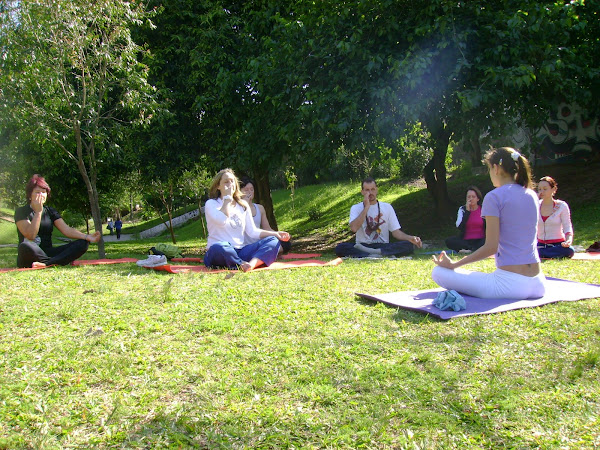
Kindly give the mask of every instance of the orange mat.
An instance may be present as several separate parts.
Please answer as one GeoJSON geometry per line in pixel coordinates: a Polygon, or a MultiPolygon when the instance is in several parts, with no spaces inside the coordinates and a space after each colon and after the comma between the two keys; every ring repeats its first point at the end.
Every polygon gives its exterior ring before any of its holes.
{"type": "Polygon", "coordinates": [[[55,267],[55,265],[51,265],[51,266],[42,267],[30,268],[19,268],[15,267],[7,268],[0,268],[0,273],[4,272],[17,271],[23,271],[38,270],[42,270],[51,267],[55,267]]]}
{"type": "MultiPolygon", "coordinates": [[[[281,259],[285,260],[304,259],[311,259],[320,257],[322,255],[319,253],[289,253],[281,256],[281,259]]],[[[172,258],[170,262],[190,262],[203,263],[203,257],[184,257],[180,258],[172,258]]]]}
{"type": "Polygon", "coordinates": [[[575,253],[572,259],[577,260],[600,260],[600,252],[583,252],[579,253],[575,253]]]}
{"type": "Polygon", "coordinates": [[[85,260],[76,260],[71,264],[75,266],[86,265],[103,265],[107,264],[128,263],[134,263],[139,260],[136,258],[121,258],[117,259],[107,259],[85,260]]]}
{"type": "MultiPolygon", "coordinates": [[[[253,270],[252,272],[264,270],[274,270],[304,267],[313,267],[336,266],[342,263],[342,258],[337,258],[331,261],[311,260],[302,260],[286,262],[275,262],[268,267],[259,267],[253,270]]],[[[170,273],[187,273],[191,272],[212,273],[233,272],[229,269],[211,269],[204,266],[174,265],[168,264],[166,265],[149,268],[158,271],[164,271],[170,273]]]]}
{"type": "MultiPolygon", "coordinates": [[[[77,260],[70,264],[74,266],[89,265],[103,265],[107,264],[128,263],[134,263],[139,260],[136,258],[122,258],[118,259],[107,259],[85,260],[77,260]]],[[[0,272],[19,271],[37,270],[44,269],[50,267],[59,267],[55,265],[50,266],[33,268],[18,268],[14,267],[8,268],[0,268],[0,272]]]]}
{"type": "Polygon", "coordinates": [[[289,254],[284,254],[280,257],[285,260],[296,259],[304,259],[317,258],[321,256],[321,254],[319,253],[287,253],[289,254]]]}

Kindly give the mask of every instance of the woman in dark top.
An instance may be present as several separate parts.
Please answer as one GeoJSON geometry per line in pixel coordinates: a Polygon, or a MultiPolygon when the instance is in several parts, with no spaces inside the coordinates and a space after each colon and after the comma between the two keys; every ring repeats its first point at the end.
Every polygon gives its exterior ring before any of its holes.
{"type": "Polygon", "coordinates": [[[19,208],[15,212],[15,221],[17,228],[19,240],[17,266],[21,268],[36,267],[44,267],[48,265],[67,265],[82,256],[87,250],[90,242],[96,243],[102,238],[98,231],[93,234],[85,234],[68,226],[55,209],[44,205],[48,198],[51,190],[44,178],[36,174],[28,182],[26,188],[26,195],[28,204],[19,208]],[[55,226],[65,237],[77,240],[61,246],[53,247],[52,242],[52,233],[55,226]]]}

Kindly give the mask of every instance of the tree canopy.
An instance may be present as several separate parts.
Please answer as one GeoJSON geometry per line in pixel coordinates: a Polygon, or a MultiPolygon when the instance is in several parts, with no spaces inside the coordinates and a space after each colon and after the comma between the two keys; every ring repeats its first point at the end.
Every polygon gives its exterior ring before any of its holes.
{"type": "MultiPolygon", "coordinates": [[[[54,159],[66,155],[75,163],[86,186],[95,229],[101,231],[102,223],[97,185],[99,175],[105,167],[104,162],[112,162],[120,151],[119,143],[128,132],[132,123],[148,121],[152,114],[154,90],[146,81],[147,67],[140,62],[141,48],[131,38],[132,26],[140,26],[147,15],[140,4],[119,0],[103,0],[90,3],[79,0],[42,0],[35,2],[13,2],[2,10],[2,33],[6,38],[2,51],[1,65],[2,91],[2,120],[18,126],[19,134],[27,136],[47,158],[54,159]]],[[[99,253],[103,257],[104,249],[102,240],[99,244],[99,253]]]]}
{"type": "Polygon", "coordinates": [[[517,124],[538,129],[558,102],[567,99],[594,113],[598,112],[599,69],[594,56],[600,53],[600,7],[597,2],[573,1],[496,0],[487,2],[432,0],[290,1],[150,0],[147,6],[155,26],[145,26],[145,16],[138,3],[105,1],[86,4],[68,1],[58,12],[51,1],[13,3],[22,20],[4,11],[2,31],[20,30],[3,50],[3,109],[13,111],[11,124],[22,123],[37,140],[51,142],[75,159],[87,186],[93,186],[98,167],[120,158],[124,147],[132,156],[130,163],[146,177],[172,181],[199,164],[208,172],[229,166],[256,179],[258,196],[273,223],[269,181],[275,171],[303,169],[318,175],[342,153],[367,160],[380,158],[382,148],[392,148],[399,158],[412,158],[412,152],[401,151],[407,134],[420,133],[413,141],[432,149],[423,174],[440,218],[452,213],[446,187],[446,156],[451,141],[470,140],[477,149],[481,133],[504,139],[517,124]],[[153,92],[152,85],[166,104],[150,125],[132,130],[131,122],[149,122],[153,92]],[[147,51],[134,44],[131,32],[147,51]]]}

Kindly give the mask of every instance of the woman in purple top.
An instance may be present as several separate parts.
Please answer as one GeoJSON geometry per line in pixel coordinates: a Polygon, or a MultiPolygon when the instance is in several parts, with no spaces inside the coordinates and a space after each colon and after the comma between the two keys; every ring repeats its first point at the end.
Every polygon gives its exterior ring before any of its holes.
{"type": "Polygon", "coordinates": [[[543,297],[545,290],[545,281],[537,251],[537,224],[539,209],[537,196],[531,188],[532,178],[528,161],[518,152],[512,148],[505,147],[491,150],[486,154],[486,162],[489,168],[491,181],[496,188],[486,195],[483,202],[481,215],[486,219],[486,239],[484,245],[474,252],[455,262],[448,257],[445,252],[433,258],[437,266],[433,269],[432,278],[439,285],[446,289],[451,289],[469,295],[482,298],[526,299],[543,297]],[[495,255],[497,269],[491,273],[473,272],[457,268],[483,259],[491,255],[495,255]]]}

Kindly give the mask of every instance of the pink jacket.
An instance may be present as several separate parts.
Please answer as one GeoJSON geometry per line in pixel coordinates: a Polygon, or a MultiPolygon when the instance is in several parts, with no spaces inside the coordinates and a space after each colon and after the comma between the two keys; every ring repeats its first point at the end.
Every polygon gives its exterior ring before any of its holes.
{"type": "Polygon", "coordinates": [[[545,222],[542,220],[541,213],[538,219],[538,226],[537,237],[539,241],[565,240],[565,234],[573,234],[573,229],[570,216],[570,210],[567,203],[561,200],[554,200],[554,205],[552,214],[547,219],[545,222]]]}

